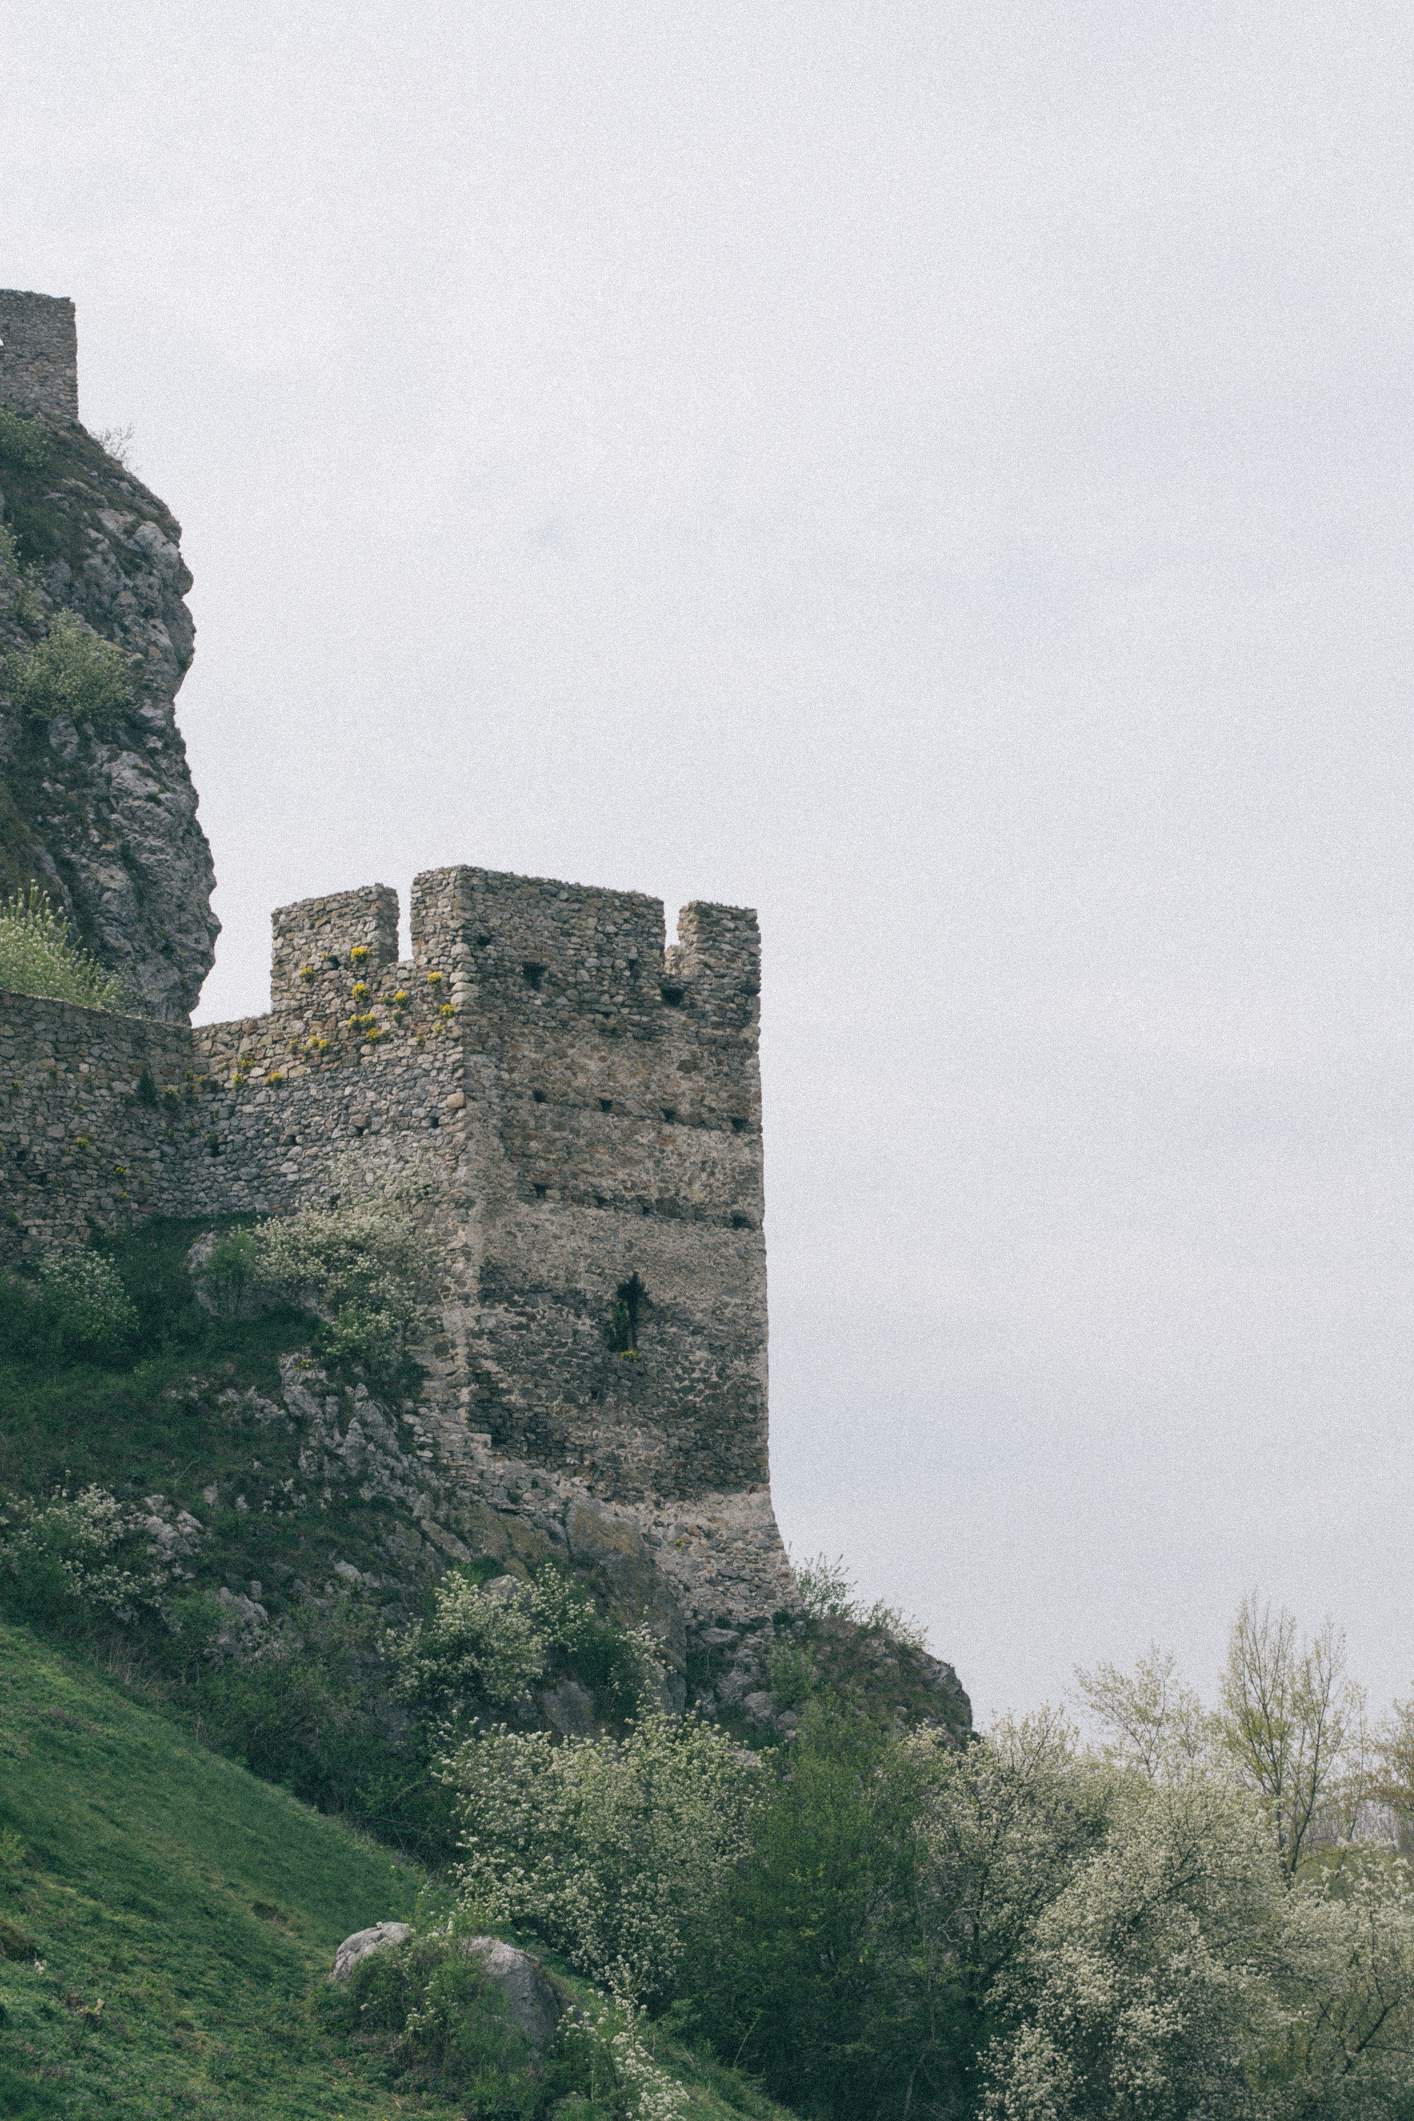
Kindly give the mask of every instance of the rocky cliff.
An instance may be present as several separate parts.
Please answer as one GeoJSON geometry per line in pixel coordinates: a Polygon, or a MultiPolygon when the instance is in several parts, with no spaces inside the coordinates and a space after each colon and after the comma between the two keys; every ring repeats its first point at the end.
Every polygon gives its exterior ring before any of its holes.
{"type": "Polygon", "coordinates": [[[180,527],[164,504],[68,414],[43,343],[25,346],[25,327],[37,311],[45,323],[70,305],[0,292],[0,842],[0,887],[6,892],[37,882],[66,910],[77,937],[126,982],[137,1012],[177,1023],[187,1021],[211,962],[219,924],[211,910],[214,869],[175,715],[175,697],[192,658],[194,628],[183,599],[192,582],[179,550],[180,527]]]}

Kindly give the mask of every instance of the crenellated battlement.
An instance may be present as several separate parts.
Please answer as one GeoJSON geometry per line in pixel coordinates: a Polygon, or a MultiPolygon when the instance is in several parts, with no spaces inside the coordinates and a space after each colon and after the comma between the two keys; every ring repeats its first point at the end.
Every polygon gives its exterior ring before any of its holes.
{"type": "Polygon", "coordinates": [[[482,1007],[498,1014],[511,1010],[550,1027],[556,1012],[587,1013],[641,1041],[662,1035],[662,1012],[684,1007],[742,1029],[757,1022],[761,953],[756,917],[750,910],[695,902],[682,910],[678,943],[666,948],[663,902],[644,894],[605,890],[466,867],[425,872],[413,882],[412,928],[414,963],[441,966],[449,973],[452,1000],[460,1013],[482,1007]]]}
{"type": "Polygon", "coordinates": [[[389,887],[379,884],[295,903],[276,909],[272,916],[271,1010],[307,1009],[312,985],[332,990],[335,982],[348,986],[347,975],[361,971],[366,978],[397,958],[399,906],[397,893],[389,887]]]}
{"type": "Polygon", "coordinates": [[[78,421],[76,318],[72,300],[19,290],[0,288],[0,403],[24,414],[44,413],[63,420],[78,421]]]}

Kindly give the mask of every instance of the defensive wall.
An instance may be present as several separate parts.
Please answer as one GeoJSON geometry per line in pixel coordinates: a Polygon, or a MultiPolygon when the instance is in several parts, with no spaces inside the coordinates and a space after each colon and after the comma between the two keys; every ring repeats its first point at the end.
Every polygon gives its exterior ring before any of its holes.
{"type": "Polygon", "coordinates": [[[397,895],[378,885],[277,910],[269,1014],[191,1030],[7,994],[0,997],[0,1143],[6,1232],[12,1249],[75,1241],[147,1212],[197,1217],[328,1203],[347,1187],[400,1175],[437,1236],[443,1278],[425,1348],[425,1413],[466,1497],[521,1516],[555,1539],[578,1507],[613,1525],[669,1579],[689,1621],[756,1618],[797,1603],[769,1497],[767,1335],[759,1069],[759,936],[752,912],[702,903],[685,907],[669,948],[660,900],[459,866],[424,873],[413,883],[411,960],[397,959],[397,895]]]}
{"type": "Polygon", "coordinates": [[[76,319],[73,300],[18,290],[0,288],[0,400],[23,414],[45,413],[61,420],[78,420],[76,319]]]}

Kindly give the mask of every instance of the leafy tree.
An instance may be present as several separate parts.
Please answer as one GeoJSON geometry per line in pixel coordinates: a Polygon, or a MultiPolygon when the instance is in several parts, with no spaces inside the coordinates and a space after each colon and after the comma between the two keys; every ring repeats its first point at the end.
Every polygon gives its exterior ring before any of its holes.
{"type": "Polygon", "coordinates": [[[1240,1786],[1260,1794],[1268,1811],[1285,1875],[1294,1879],[1321,1823],[1323,1811],[1335,1806],[1348,1830],[1366,1793],[1348,1774],[1364,1733],[1364,1691],[1347,1677],[1345,1637],[1328,1619],[1309,1642],[1298,1640],[1295,1617],[1283,1608],[1275,1614],[1253,1594],[1244,1598],[1231,1631],[1227,1664],[1221,1685],[1220,1740],[1240,1786]]]}

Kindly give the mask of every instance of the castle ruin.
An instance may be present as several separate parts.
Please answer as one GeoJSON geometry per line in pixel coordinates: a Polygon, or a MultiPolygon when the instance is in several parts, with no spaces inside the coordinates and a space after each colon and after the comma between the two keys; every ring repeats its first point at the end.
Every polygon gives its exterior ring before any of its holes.
{"type": "MultiPolygon", "coordinates": [[[[459,866],[421,874],[413,885],[411,959],[399,960],[397,895],[379,884],[277,910],[268,1015],[192,1029],[169,978],[153,1017],[115,1016],[16,994],[0,993],[0,1204],[11,1250],[78,1242],[140,1214],[199,1218],[327,1204],[352,1168],[366,1184],[402,1179],[436,1235],[442,1277],[425,1346],[422,1417],[466,1501],[562,1543],[578,1512],[597,1538],[651,1561],[689,1624],[765,1618],[798,1602],[769,1497],[757,918],[743,908],[689,904],[669,946],[659,899],[459,866]]],[[[73,304],[0,291],[0,404],[79,437],[73,304]]],[[[106,741],[69,723],[48,744],[109,784],[154,773],[166,726],[137,694],[130,737],[106,741]]],[[[95,580],[123,539],[151,557],[146,490],[122,481],[123,500],[88,529],[95,580]]],[[[46,610],[74,600],[74,567],[47,575],[46,610]]],[[[81,467],[55,505],[79,506],[95,473],[81,467]]],[[[194,946],[181,984],[189,1005],[204,967],[194,946]]],[[[72,873],[56,845],[53,878],[72,873]]]]}

